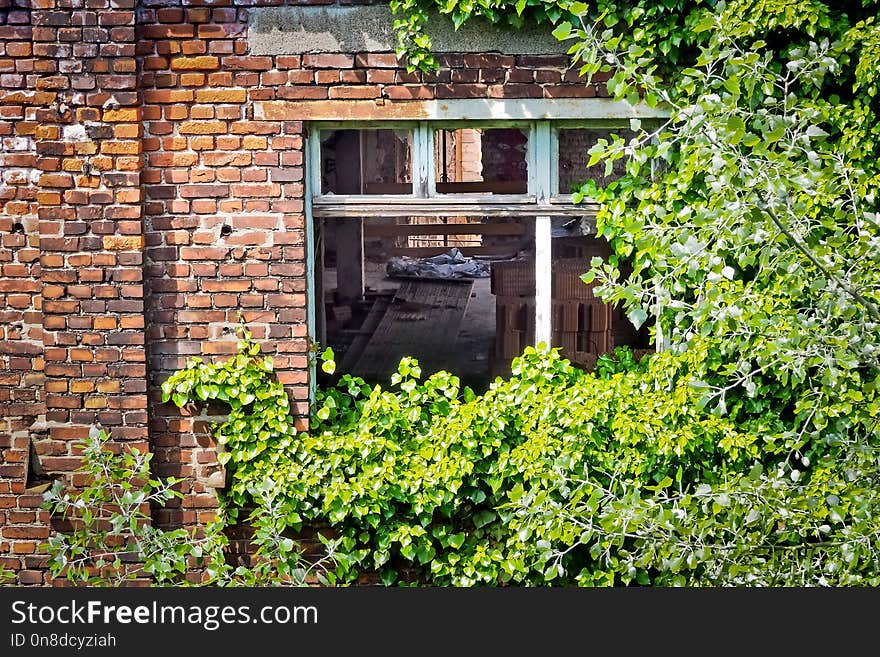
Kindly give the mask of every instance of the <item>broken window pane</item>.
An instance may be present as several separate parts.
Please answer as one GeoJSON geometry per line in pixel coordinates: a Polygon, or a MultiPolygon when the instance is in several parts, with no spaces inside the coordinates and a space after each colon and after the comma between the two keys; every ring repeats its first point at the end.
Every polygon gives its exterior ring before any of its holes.
{"type": "Polygon", "coordinates": [[[375,129],[371,130],[337,130],[321,131],[321,194],[367,195],[384,194],[412,194],[412,133],[408,130],[375,129]]]}
{"type": "Polygon", "coordinates": [[[606,139],[610,144],[612,133],[627,141],[636,136],[633,131],[625,129],[577,128],[575,129],[559,129],[558,134],[558,192],[563,195],[572,193],[588,180],[594,180],[600,188],[625,174],[626,158],[616,160],[610,176],[605,177],[605,162],[600,162],[592,166],[588,166],[590,158],[589,150],[598,143],[599,139],[606,139]]]}
{"type": "Polygon", "coordinates": [[[527,152],[528,142],[527,131],[517,128],[469,128],[465,129],[437,129],[434,134],[435,180],[437,193],[506,194],[525,194],[528,190],[527,152]]]}

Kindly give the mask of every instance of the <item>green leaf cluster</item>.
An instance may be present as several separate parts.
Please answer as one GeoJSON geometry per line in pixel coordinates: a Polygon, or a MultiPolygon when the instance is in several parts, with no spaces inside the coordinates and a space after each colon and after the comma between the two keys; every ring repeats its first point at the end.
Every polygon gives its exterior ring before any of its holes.
{"type": "Polygon", "coordinates": [[[49,555],[48,566],[52,577],[92,586],[118,586],[131,579],[148,579],[159,585],[183,585],[187,583],[186,575],[191,567],[202,567],[210,578],[225,567],[222,549],[226,542],[218,524],[209,524],[202,537],[196,537],[188,529],[160,530],[151,523],[151,506],[161,507],[182,495],[175,487],[180,481],[173,478],[161,480],[150,474],[151,455],[135,448],[113,449],[106,432],[93,426],[82,450],[82,464],[79,471],[89,483],[79,491],[69,490],[57,479],[44,495],[44,506],[56,519],[69,525],[65,531],[54,532],[42,549],[49,555]]]}
{"type": "MultiPolygon", "coordinates": [[[[323,581],[345,585],[365,573],[377,573],[385,584],[413,582],[436,585],[791,584],[860,584],[877,582],[878,499],[876,450],[852,440],[851,432],[807,446],[776,403],[745,405],[723,415],[711,402],[713,387],[690,376],[700,363],[711,360],[711,340],[682,354],[667,352],[637,361],[621,348],[592,374],[573,367],[556,353],[528,349],[514,364],[510,380],[497,379],[486,394],[477,396],[444,371],[422,380],[417,362],[404,358],[390,388],[370,387],[349,375],[319,395],[309,432],[299,434],[288,452],[267,451],[234,466],[231,499],[244,495],[271,523],[276,538],[305,525],[329,525],[336,537],[323,581]]],[[[253,348],[244,340],[242,353],[253,348]]]]}
{"type": "MultiPolygon", "coordinates": [[[[333,558],[335,542],[322,538],[326,553],[316,558],[306,558],[295,540],[288,535],[289,510],[272,482],[265,481],[251,491],[257,508],[247,519],[253,530],[251,540],[256,548],[249,565],[231,566],[226,557],[228,516],[220,509],[216,519],[202,527],[162,530],[152,523],[151,510],[183,496],[176,488],[182,480],[154,478],[149,471],[152,455],[133,448],[119,448],[105,431],[93,426],[82,450],[82,464],[78,471],[88,483],[80,490],[69,490],[58,480],[44,495],[44,506],[61,526],[40,549],[48,555],[49,572],[53,578],[90,586],[120,586],[134,579],[162,586],[212,585],[221,586],[302,586],[314,581],[331,583],[335,580],[324,565],[333,558]]],[[[0,583],[12,576],[0,569],[0,583]]]]}
{"type": "MultiPolygon", "coordinates": [[[[230,405],[229,419],[215,428],[231,470],[229,507],[272,502],[275,537],[306,524],[329,524],[337,536],[330,582],[351,583],[363,572],[377,572],[384,583],[574,585],[875,585],[880,583],[879,473],[880,245],[877,87],[880,41],[874,0],[841,4],[816,0],[517,2],[443,2],[406,0],[394,3],[401,52],[414,69],[434,66],[426,34],[429,9],[450,15],[457,26],[474,16],[495,22],[546,21],[567,41],[583,75],[604,74],[613,97],[664,109],[669,120],[632,124],[635,138],[605,140],[591,150],[592,163],[626,159],[626,176],[604,188],[586,184],[575,197],[599,201],[598,233],[612,242],[616,255],[586,274],[606,300],[623,305],[634,324],[647,323],[664,352],[638,362],[624,351],[601,360],[595,373],[582,373],[552,351],[525,350],[508,380],[497,380],[479,397],[446,372],[423,379],[417,361],[404,358],[389,387],[367,385],[349,374],[317,394],[309,432],[296,433],[283,390],[249,337],[232,360],[217,365],[194,360],[162,386],[166,399],[178,404],[216,400],[230,405]],[[632,272],[622,277],[620,262],[625,258],[632,272]]],[[[321,369],[333,373],[333,351],[327,352],[321,369]]]]}

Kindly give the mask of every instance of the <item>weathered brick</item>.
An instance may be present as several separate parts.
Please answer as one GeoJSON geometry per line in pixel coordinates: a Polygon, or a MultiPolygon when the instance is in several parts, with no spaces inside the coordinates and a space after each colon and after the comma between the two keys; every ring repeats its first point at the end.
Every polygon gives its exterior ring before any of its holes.
{"type": "Polygon", "coordinates": [[[110,109],[103,111],[102,120],[106,122],[135,122],[140,120],[139,114],[139,110],[135,108],[124,108],[120,109],[110,109]]]}
{"type": "Polygon", "coordinates": [[[363,68],[397,68],[401,65],[400,61],[394,53],[361,53],[356,56],[355,61],[355,66],[363,68]]]}
{"type": "Polygon", "coordinates": [[[381,87],[377,85],[372,85],[350,86],[342,85],[330,87],[329,94],[329,98],[354,99],[367,99],[378,98],[381,94],[381,87]]]}
{"type": "Polygon", "coordinates": [[[233,195],[239,197],[272,197],[279,196],[281,191],[280,185],[276,184],[232,184],[231,188],[233,195]]]}
{"type": "Polygon", "coordinates": [[[223,57],[223,66],[225,70],[250,70],[257,71],[270,70],[273,66],[271,57],[243,56],[223,57]]]}
{"type": "Polygon", "coordinates": [[[206,71],[212,71],[220,68],[220,61],[218,57],[205,55],[204,56],[186,57],[178,57],[171,60],[171,69],[177,71],[189,71],[193,70],[206,71]]]}
{"type": "Polygon", "coordinates": [[[110,250],[135,250],[142,249],[144,245],[144,238],[142,235],[134,236],[117,236],[104,236],[102,242],[104,248],[110,250]]]}
{"type": "Polygon", "coordinates": [[[189,184],[189,185],[180,185],[179,192],[182,198],[223,197],[229,195],[230,188],[229,185],[217,184],[189,184]]]}
{"type": "Polygon", "coordinates": [[[430,99],[434,98],[434,91],[432,87],[425,85],[397,85],[393,86],[386,86],[383,90],[383,95],[390,99],[397,100],[420,99],[430,99]]]}
{"type": "Polygon", "coordinates": [[[438,84],[435,88],[435,96],[440,99],[447,98],[482,98],[488,96],[488,85],[482,84],[438,84]]]}
{"type": "Polygon", "coordinates": [[[227,130],[227,126],[225,122],[219,121],[188,121],[181,123],[178,127],[178,132],[181,134],[203,135],[214,134],[224,134],[227,130]]]}
{"type": "Polygon", "coordinates": [[[247,97],[247,91],[243,89],[201,89],[196,91],[196,98],[197,102],[208,103],[241,103],[246,101],[247,97]]]}

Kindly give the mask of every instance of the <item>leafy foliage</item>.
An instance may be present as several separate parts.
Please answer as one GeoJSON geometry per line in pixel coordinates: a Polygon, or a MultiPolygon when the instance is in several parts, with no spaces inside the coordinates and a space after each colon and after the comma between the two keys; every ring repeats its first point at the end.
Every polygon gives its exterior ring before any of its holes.
{"type": "Polygon", "coordinates": [[[861,469],[842,474],[831,459],[819,463],[807,483],[787,470],[788,452],[766,446],[784,442],[785,427],[770,404],[748,422],[719,416],[702,403],[706,393],[685,375],[709,354],[696,348],[682,355],[663,353],[637,363],[623,350],[618,350],[619,371],[592,375],[575,368],[556,354],[529,349],[515,364],[511,380],[497,380],[483,397],[461,388],[456,377],[442,372],[421,381],[417,362],[404,358],[390,388],[372,387],[347,374],[315,404],[311,432],[297,436],[295,450],[281,455],[269,451],[235,467],[233,490],[254,490],[254,482],[275,481],[285,509],[278,520],[297,529],[304,523],[327,522],[338,531],[334,571],[327,581],[349,582],[363,571],[378,571],[385,583],[413,580],[439,585],[516,584],[711,583],[813,583],[874,581],[876,522],[874,453],[863,454],[861,469]],[[820,563],[811,571],[792,571],[792,563],[820,563]]]}
{"type": "Polygon", "coordinates": [[[639,372],[643,373],[647,371],[648,360],[639,360],[630,348],[623,346],[617,346],[612,353],[603,354],[598,357],[595,372],[600,378],[608,378],[614,374],[624,372],[639,372]]]}
{"type": "MultiPolygon", "coordinates": [[[[630,538],[655,550],[661,521],[682,549],[707,544],[707,533],[715,535],[720,558],[712,561],[701,551],[682,582],[786,583],[876,581],[875,494],[878,403],[876,393],[880,348],[880,225],[878,219],[877,133],[875,76],[859,60],[876,61],[880,34],[874,25],[875,2],[838,4],[807,0],[791,3],[745,0],[693,11],[684,19],[693,28],[685,44],[693,56],[671,71],[655,50],[636,45],[584,11],[577,29],[561,28],[556,34],[573,40],[572,52],[586,74],[609,72],[608,89],[618,98],[667,108],[670,120],[647,129],[635,140],[600,144],[593,152],[593,162],[627,158],[628,177],[601,190],[588,183],[580,194],[601,201],[599,231],[634,263],[635,275],[622,282],[615,263],[597,263],[587,278],[600,280],[604,298],[626,304],[631,316],[652,316],[669,349],[682,355],[708,346],[708,358],[692,362],[687,371],[693,385],[706,393],[700,403],[741,425],[775,417],[779,431],[758,430],[765,455],[787,455],[775,473],[751,477],[744,472],[702,491],[710,499],[724,498],[722,522],[679,504],[690,503],[703,484],[637,502],[630,491],[603,489],[611,508],[635,513],[630,538]],[[824,501],[858,511],[838,526],[813,513],[824,501]],[[766,541],[774,523],[813,538],[770,547],[766,541]]],[[[579,503],[546,506],[545,511],[581,519],[603,509],[579,503]]]]}
{"type": "MultiPolygon", "coordinates": [[[[877,89],[880,40],[874,0],[841,4],[814,0],[519,2],[440,3],[426,0],[392,3],[399,18],[400,49],[413,67],[432,67],[425,30],[428,9],[437,9],[460,24],[474,16],[495,22],[547,21],[560,39],[568,39],[583,74],[608,73],[607,89],[617,98],[665,109],[670,118],[653,126],[633,121],[634,140],[602,142],[592,152],[593,163],[627,158],[627,176],[603,189],[588,183],[578,195],[600,201],[599,232],[613,243],[617,255],[588,272],[607,300],[623,304],[636,324],[650,321],[668,350],[638,363],[624,351],[601,361],[594,375],[580,372],[553,352],[526,350],[507,381],[498,380],[480,397],[443,372],[422,380],[417,362],[404,358],[389,388],[370,387],[350,375],[317,396],[309,433],[296,434],[282,390],[251,340],[243,340],[237,357],[219,365],[197,362],[170,378],[164,393],[178,405],[201,399],[230,400],[231,418],[216,429],[231,454],[233,502],[248,503],[266,480],[276,482],[282,526],[327,521],[339,534],[333,581],[350,582],[363,570],[378,570],[386,583],[414,580],[434,584],[876,585],[880,583],[878,471],[880,340],[880,251],[877,89]],[[634,274],[621,280],[618,257],[630,260],[634,274]]],[[[323,366],[333,371],[331,351],[323,366]]]]}
{"type": "Polygon", "coordinates": [[[89,484],[79,493],[66,492],[61,481],[56,481],[44,495],[44,506],[57,516],[70,521],[73,530],[53,533],[45,547],[50,557],[48,564],[52,577],[64,577],[74,583],[117,586],[130,579],[147,576],[162,584],[173,584],[182,582],[191,558],[199,559],[211,554],[205,565],[209,573],[215,574],[222,561],[223,538],[215,524],[209,527],[204,538],[195,540],[185,528],[163,532],[150,524],[149,507],[153,504],[161,506],[171,499],[182,495],[172,488],[178,482],[174,478],[163,481],[150,477],[149,466],[152,455],[132,448],[117,455],[106,445],[110,436],[94,427],[84,448],[82,472],[89,475],[89,484]]]}
{"type": "Polygon", "coordinates": [[[390,6],[396,17],[394,23],[398,42],[397,53],[404,59],[411,70],[420,69],[429,70],[436,67],[437,63],[431,52],[431,41],[428,27],[431,20],[448,18],[457,29],[469,20],[479,20],[516,29],[528,23],[569,29],[579,15],[587,15],[608,27],[617,29],[624,43],[637,43],[641,47],[659,52],[670,65],[676,64],[686,38],[690,14],[694,8],[715,4],[715,0],[596,0],[589,2],[574,0],[479,0],[473,1],[451,0],[391,0],[390,6]]]}
{"type": "MultiPolygon", "coordinates": [[[[272,377],[273,365],[271,357],[261,358],[259,344],[251,340],[250,333],[242,326],[240,348],[235,358],[219,363],[205,363],[199,358],[190,358],[184,371],[177,373],[162,384],[162,402],[171,400],[179,407],[191,402],[220,401],[229,407],[228,420],[217,428],[215,436],[222,449],[219,458],[221,464],[240,463],[256,458],[268,450],[274,453],[286,453],[293,448],[289,437],[295,434],[289,412],[289,401],[282,385],[272,377]]],[[[243,503],[246,498],[233,488],[233,503],[243,503]]]]}
{"type": "Polygon", "coordinates": [[[110,435],[94,427],[84,448],[81,472],[88,475],[89,484],[79,492],[67,492],[59,480],[44,495],[44,506],[59,518],[70,521],[72,530],[54,533],[44,547],[49,556],[48,567],[53,577],[91,586],[117,586],[135,578],[147,578],[159,585],[183,586],[190,583],[186,575],[196,568],[205,585],[236,586],[304,585],[312,575],[322,582],[326,562],[332,558],[333,544],[327,541],[328,552],[324,558],[309,562],[301,555],[294,540],[285,535],[284,511],[275,489],[269,482],[253,492],[259,511],[248,518],[254,529],[253,542],[257,546],[252,567],[228,565],[224,552],[228,542],[223,515],[198,535],[189,529],[161,530],[151,524],[148,510],[151,505],[160,506],[182,495],[173,488],[180,481],[173,478],[162,481],[150,477],[149,466],[152,455],[142,453],[134,448],[115,453],[108,442],[110,435]]]}

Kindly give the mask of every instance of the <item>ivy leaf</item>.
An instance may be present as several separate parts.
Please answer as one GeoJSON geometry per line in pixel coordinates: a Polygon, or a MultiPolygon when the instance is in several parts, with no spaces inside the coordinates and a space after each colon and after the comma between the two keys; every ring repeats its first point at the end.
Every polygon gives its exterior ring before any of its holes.
{"type": "Polygon", "coordinates": [[[448,545],[454,549],[459,550],[464,543],[465,539],[465,533],[459,533],[448,536],[447,541],[448,545]]]}
{"type": "Polygon", "coordinates": [[[489,510],[485,510],[478,513],[473,516],[473,522],[476,528],[480,528],[488,524],[497,518],[497,514],[489,510]]]}
{"type": "Polygon", "coordinates": [[[321,355],[322,363],[322,369],[325,373],[332,374],[335,372],[336,365],[334,360],[335,356],[333,349],[328,346],[321,355]]]}
{"type": "Polygon", "coordinates": [[[567,39],[571,35],[572,27],[570,23],[564,22],[558,25],[552,32],[553,36],[560,41],[567,39]]]}

